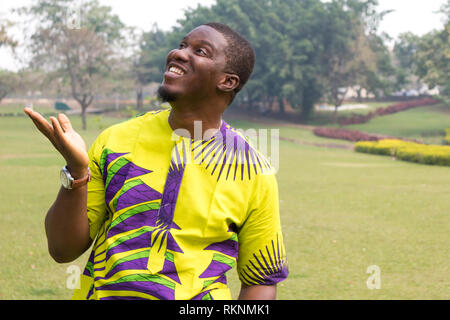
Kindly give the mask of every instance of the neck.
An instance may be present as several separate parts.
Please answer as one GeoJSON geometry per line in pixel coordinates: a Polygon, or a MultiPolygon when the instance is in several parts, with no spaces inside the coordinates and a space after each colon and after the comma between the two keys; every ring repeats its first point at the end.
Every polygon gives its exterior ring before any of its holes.
{"type": "Polygon", "coordinates": [[[171,103],[172,109],[169,118],[169,124],[176,133],[181,136],[204,140],[209,138],[215,134],[220,129],[222,122],[222,112],[218,112],[216,108],[184,108],[175,103],[171,103]]]}

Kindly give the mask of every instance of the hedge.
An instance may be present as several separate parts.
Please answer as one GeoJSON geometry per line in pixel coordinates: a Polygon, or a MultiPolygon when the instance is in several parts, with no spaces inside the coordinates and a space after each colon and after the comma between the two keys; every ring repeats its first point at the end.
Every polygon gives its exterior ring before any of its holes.
{"type": "Polygon", "coordinates": [[[379,140],[379,136],[370,134],[363,132],[355,130],[351,130],[338,128],[316,127],[313,131],[314,134],[318,136],[336,139],[341,139],[350,141],[354,142],[359,141],[375,141],[379,140]]]}
{"type": "Polygon", "coordinates": [[[375,154],[392,156],[401,160],[420,163],[424,164],[435,165],[450,166],[450,146],[432,145],[426,145],[413,142],[405,141],[394,139],[386,139],[378,141],[360,141],[355,144],[355,151],[360,152],[375,154]]]}

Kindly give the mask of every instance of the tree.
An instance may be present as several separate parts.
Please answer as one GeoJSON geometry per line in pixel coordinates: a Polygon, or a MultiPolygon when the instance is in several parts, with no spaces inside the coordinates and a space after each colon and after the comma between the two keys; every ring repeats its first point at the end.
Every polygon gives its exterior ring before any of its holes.
{"type": "MultiPolygon", "coordinates": [[[[0,70],[0,102],[9,94],[13,92],[16,88],[19,82],[18,75],[13,72],[6,70],[0,70]]],[[[4,20],[0,22],[0,48],[7,46],[13,49],[19,44],[8,35],[7,30],[13,25],[10,21],[1,19],[4,20]]]]}
{"type": "Polygon", "coordinates": [[[337,107],[342,101],[341,89],[359,82],[374,91],[387,86],[385,74],[378,71],[383,68],[387,71],[390,64],[389,55],[381,37],[375,37],[375,30],[379,21],[385,13],[377,13],[375,9],[377,0],[335,0],[328,2],[316,0],[218,0],[210,7],[199,6],[186,10],[184,16],[167,36],[167,48],[176,48],[184,35],[197,26],[207,22],[214,21],[225,23],[246,37],[252,44],[255,50],[256,62],[252,76],[248,83],[234,101],[234,106],[247,105],[253,112],[255,107],[263,105],[269,111],[277,101],[280,113],[284,113],[285,102],[299,111],[300,121],[309,118],[314,106],[325,93],[337,107]]]}
{"type": "Polygon", "coordinates": [[[166,56],[169,50],[166,32],[160,30],[156,24],[154,24],[152,30],[149,31],[142,34],[139,43],[139,50],[132,57],[131,72],[135,83],[136,93],[137,109],[141,111],[143,106],[143,87],[147,84],[153,82],[161,82],[163,77],[166,56]]]}
{"type": "Polygon", "coordinates": [[[385,96],[390,95],[395,85],[395,80],[396,70],[392,64],[391,53],[385,43],[387,35],[380,35],[372,33],[367,36],[368,43],[372,55],[369,55],[372,67],[367,69],[362,75],[364,87],[368,93],[372,93],[376,98],[380,98],[380,94],[385,96]]]}
{"type": "Polygon", "coordinates": [[[450,104],[450,0],[447,0],[447,2],[443,4],[438,13],[444,14],[444,26],[442,30],[430,32],[421,37],[417,42],[417,49],[414,56],[415,68],[415,74],[431,88],[438,87],[440,96],[445,103],[450,104]]]}
{"type": "Polygon", "coordinates": [[[363,88],[378,95],[378,90],[386,91],[389,85],[387,79],[392,73],[392,69],[389,52],[384,44],[382,37],[376,34],[378,23],[389,11],[377,13],[375,9],[378,0],[367,0],[363,1],[351,0],[334,0],[324,4],[326,12],[326,18],[327,23],[321,33],[323,37],[322,41],[324,46],[321,61],[322,68],[320,76],[325,88],[325,94],[329,102],[335,106],[333,118],[336,123],[338,109],[344,100],[349,87],[356,85],[359,91],[363,88]]]}
{"type": "Polygon", "coordinates": [[[9,94],[10,94],[16,90],[16,89],[19,84],[19,76],[15,73],[11,71],[5,70],[0,70],[0,102],[9,94]]]}
{"type": "Polygon", "coordinates": [[[396,81],[395,85],[397,90],[399,90],[403,88],[411,82],[415,72],[415,56],[418,48],[418,44],[420,37],[410,32],[406,32],[401,34],[400,34],[395,42],[393,50],[396,66],[396,81]]]}
{"type": "Polygon", "coordinates": [[[293,108],[299,110],[300,120],[308,118],[315,104],[322,95],[323,87],[317,76],[322,68],[320,58],[323,52],[322,31],[323,25],[321,21],[325,21],[325,9],[321,1],[308,0],[306,1],[277,1],[273,9],[277,14],[278,20],[274,21],[279,31],[277,41],[271,42],[272,52],[268,60],[270,73],[269,77],[275,84],[274,89],[278,91],[277,96],[282,99],[279,104],[285,99],[293,108]]]}
{"type": "Polygon", "coordinates": [[[20,12],[40,21],[39,25],[31,37],[30,45],[33,55],[32,64],[42,67],[50,73],[54,74],[53,78],[60,78],[70,86],[72,96],[81,106],[83,129],[86,129],[86,110],[91,104],[95,96],[109,72],[111,67],[110,61],[114,56],[115,51],[120,45],[121,33],[124,29],[124,25],[116,15],[112,14],[110,7],[101,6],[97,0],[84,1],[82,7],[74,5],[72,1],[64,0],[40,0],[30,7],[22,8],[20,12]]]}
{"type": "Polygon", "coordinates": [[[8,30],[12,25],[13,27],[13,23],[3,18],[1,22],[0,20],[0,47],[5,46],[9,46],[13,48],[17,46],[18,43],[12,38],[8,34],[8,30]]]}
{"type": "Polygon", "coordinates": [[[217,0],[216,4],[209,8],[200,6],[186,11],[185,16],[168,36],[170,46],[177,46],[179,39],[193,28],[208,21],[218,21],[229,25],[247,38],[252,44],[255,50],[256,62],[252,76],[247,84],[235,100],[235,105],[243,102],[251,107],[263,105],[270,110],[274,102],[278,102],[280,113],[284,113],[284,102],[286,101],[293,107],[299,109],[302,118],[306,118],[315,102],[321,97],[321,87],[316,77],[319,67],[319,54],[322,44],[317,39],[318,28],[323,24],[322,3],[318,0],[306,0],[302,1],[292,0],[217,0]]]}
{"type": "Polygon", "coordinates": [[[444,3],[443,3],[438,11],[438,13],[442,14],[444,18],[444,25],[448,25],[450,22],[450,0],[448,0],[444,3]]]}
{"type": "Polygon", "coordinates": [[[327,23],[322,32],[324,48],[322,58],[322,66],[321,79],[324,84],[327,99],[335,108],[333,119],[337,122],[337,110],[342,103],[349,87],[354,83],[354,79],[360,62],[355,60],[357,53],[359,42],[361,38],[362,22],[359,15],[352,10],[349,6],[350,2],[345,0],[335,0],[325,4],[327,23]]]}
{"type": "Polygon", "coordinates": [[[420,39],[415,57],[416,65],[416,75],[420,77],[430,88],[439,87],[440,96],[446,103],[450,103],[450,23],[447,23],[445,27],[442,31],[437,31],[431,32],[425,35],[420,39]]]}

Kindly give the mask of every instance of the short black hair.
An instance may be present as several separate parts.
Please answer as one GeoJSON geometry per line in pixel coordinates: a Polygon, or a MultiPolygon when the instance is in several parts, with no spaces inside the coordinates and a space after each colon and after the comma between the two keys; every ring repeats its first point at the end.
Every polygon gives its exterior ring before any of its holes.
{"type": "Polygon", "coordinates": [[[249,41],[240,34],[228,26],[224,24],[216,22],[210,22],[203,24],[212,28],[221,33],[227,41],[227,47],[225,51],[226,59],[226,72],[232,73],[238,75],[240,79],[240,84],[234,91],[234,96],[242,89],[249,79],[253,71],[255,60],[255,53],[253,48],[249,41]]]}

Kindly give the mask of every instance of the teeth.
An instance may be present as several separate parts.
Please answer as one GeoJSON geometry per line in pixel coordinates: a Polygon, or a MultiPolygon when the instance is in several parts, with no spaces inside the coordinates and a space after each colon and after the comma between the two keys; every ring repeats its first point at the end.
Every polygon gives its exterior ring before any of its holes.
{"type": "Polygon", "coordinates": [[[169,72],[171,72],[175,73],[179,75],[183,75],[184,74],[183,70],[180,69],[180,68],[173,66],[172,65],[169,69],[169,72]]]}

